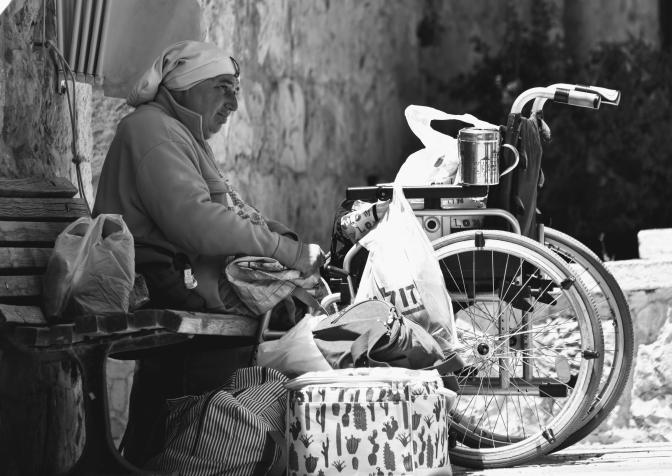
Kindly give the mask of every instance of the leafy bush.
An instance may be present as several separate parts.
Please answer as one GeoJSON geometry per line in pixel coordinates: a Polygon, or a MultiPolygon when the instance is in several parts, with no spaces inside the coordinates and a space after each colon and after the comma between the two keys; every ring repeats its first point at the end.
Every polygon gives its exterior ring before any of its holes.
{"type": "Polygon", "coordinates": [[[603,44],[591,52],[589,61],[578,63],[570,59],[560,38],[549,36],[559,18],[553,3],[532,2],[533,20],[529,28],[514,15],[507,22],[506,35],[500,50],[494,53],[476,41],[484,56],[472,71],[447,85],[447,93],[453,110],[468,110],[487,121],[503,123],[516,96],[525,89],[560,82],[597,85],[622,90],[622,99],[619,107],[604,106],[598,111],[548,104],[545,110],[545,118],[553,132],[553,141],[544,148],[543,168],[547,180],[541,194],[539,208],[551,219],[551,225],[574,236],[599,253],[605,253],[613,258],[623,259],[637,256],[636,232],[642,229],[672,226],[672,133],[672,60],[670,56],[635,38],[616,44],[603,44]]]}

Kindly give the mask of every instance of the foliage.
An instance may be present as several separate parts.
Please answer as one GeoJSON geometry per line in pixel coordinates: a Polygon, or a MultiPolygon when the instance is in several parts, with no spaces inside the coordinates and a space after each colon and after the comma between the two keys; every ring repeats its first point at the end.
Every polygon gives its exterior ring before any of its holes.
{"type": "Polygon", "coordinates": [[[448,85],[448,93],[454,110],[468,110],[487,121],[503,123],[513,101],[518,94],[527,88],[560,82],[597,85],[622,90],[620,107],[603,106],[597,111],[550,104],[545,108],[545,118],[553,132],[553,141],[544,148],[543,167],[546,179],[539,206],[555,227],[576,237],[599,253],[605,251],[600,244],[600,236],[605,236],[608,254],[620,259],[636,257],[636,232],[641,229],[672,226],[672,160],[672,63],[670,55],[634,38],[619,44],[602,44],[591,52],[589,60],[581,63],[570,60],[561,38],[547,33],[555,30],[558,14],[550,1],[532,2],[533,21],[529,27],[514,14],[507,20],[506,35],[499,51],[493,53],[476,40],[483,56],[473,70],[448,85]]]}

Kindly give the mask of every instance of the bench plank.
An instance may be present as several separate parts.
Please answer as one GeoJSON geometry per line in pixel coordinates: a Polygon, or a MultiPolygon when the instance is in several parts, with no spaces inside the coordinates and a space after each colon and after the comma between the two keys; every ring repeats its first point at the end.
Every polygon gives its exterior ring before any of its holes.
{"type": "Polygon", "coordinates": [[[128,315],[121,313],[112,313],[104,315],[91,315],[79,316],[75,318],[75,332],[78,334],[110,334],[124,332],[128,330],[128,315]]]}
{"type": "Polygon", "coordinates": [[[38,297],[41,295],[42,285],[42,276],[0,276],[0,298],[13,297],[38,297]]]}
{"type": "Polygon", "coordinates": [[[164,312],[164,310],[147,309],[149,310],[138,310],[128,316],[128,325],[130,329],[149,329],[159,327],[159,318],[164,312]]]}
{"type": "Polygon", "coordinates": [[[65,222],[32,222],[0,221],[0,242],[5,243],[10,243],[14,242],[23,243],[42,243],[46,245],[53,245],[57,237],[69,223],[65,222]]]}
{"type": "Polygon", "coordinates": [[[88,211],[82,198],[15,198],[11,197],[0,199],[0,219],[10,220],[45,221],[71,221],[77,218],[88,215],[88,211]]]}
{"type": "Polygon", "coordinates": [[[74,324],[61,324],[44,327],[19,326],[14,329],[13,336],[17,343],[30,347],[48,347],[56,345],[66,345],[75,343],[74,324]]]}
{"type": "Polygon", "coordinates": [[[40,307],[36,306],[20,306],[4,304],[0,304],[0,324],[4,323],[23,324],[38,326],[43,326],[48,324],[40,307]]]}
{"type": "Polygon", "coordinates": [[[0,269],[40,268],[46,268],[49,258],[52,253],[52,249],[46,248],[27,248],[5,247],[0,247],[0,269]]]}
{"type": "Polygon", "coordinates": [[[56,197],[71,198],[79,192],[69,180],[61,177],[45,178],[30,177],[30,178],[9,179],[5,178],[0,178],[0,197],[56,197]]]}
{"type": "Polygon", "coordinates": [[[255,318],[237,315],[201,313],[185,311],[167,310],[159,317],[159,322],[162,327],[177,333],[228,336],[242,336],[251,337],[256,335],[259,324],[259,320],[255,318]]]}

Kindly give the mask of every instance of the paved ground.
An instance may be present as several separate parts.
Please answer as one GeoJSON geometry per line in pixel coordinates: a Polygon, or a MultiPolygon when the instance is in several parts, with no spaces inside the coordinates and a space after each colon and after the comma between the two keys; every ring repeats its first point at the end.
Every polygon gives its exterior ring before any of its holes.
{"type": "Polygon", "coordinates": [[[556,475],[569,476],[578,475],[601,476],[612,476],[629,474],[647,476],[672,476],[672,443],[643,443],[624,446],[611,445],[607,446],[578,446],[569,448],[554,455],[548,456],[530,465],[509,468],[482,470],[472,470],[454,466],[453,471],[455,476],[552,476],[556,475]]]}

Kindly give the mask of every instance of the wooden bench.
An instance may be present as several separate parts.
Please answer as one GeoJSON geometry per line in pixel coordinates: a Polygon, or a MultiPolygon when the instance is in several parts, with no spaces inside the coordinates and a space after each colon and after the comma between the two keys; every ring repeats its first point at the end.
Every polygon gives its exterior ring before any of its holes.
{"type": "Polygon", "coordinates": [[[52,474],[68,472],[72,474],[125,474],[142,472],[122,457],[113,443],[110,431],[106,376],[106,358],[112,354],[134,352],[182,343],[199,333],[237,339],[240,345],[248,345],[261,339],[261,331],[268,322],[268,315],[261,320],[239,316],[153,309],[124,314],[116,313],[70,317],[67,322],[51,325],[47,323],[39,306],[43,274],[58,234],[72,221],[88,213],[83,199],[73,198],[77,191],[67,179],[0,179],[0,474],[52,474]]]}

